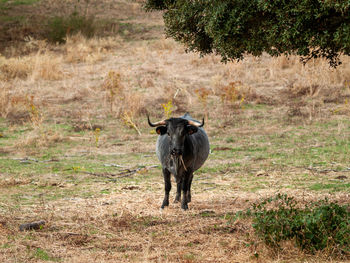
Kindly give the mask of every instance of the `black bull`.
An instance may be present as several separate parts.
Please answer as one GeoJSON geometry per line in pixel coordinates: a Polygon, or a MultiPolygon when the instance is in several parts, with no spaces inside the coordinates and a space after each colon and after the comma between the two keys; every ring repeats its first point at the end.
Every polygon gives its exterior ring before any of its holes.
{"type": "Polygon", "coordinates": [[[206,160],[209,154],[209,142],[207,134],[202,127],[204,124],[204,119],[201,123],[191,118],[191,117],[187,112],[184,116],[177,118],[172,118],[154,123],[151,123],[148,116],[148,122],[150,126],[157,127],[156,130],[159,135],[156,145],[156,150],[157,156],[162,165],[162,169],[165,185],[165,194],[161,209],[169,205],[169,193],[171,189],[170,173],[174,175],[177,185],[177,190],[175,202],[179,202],[181,199],[181,189],[183,193],[181,205],[181,209],[188,210],[188,203],[191,202],[191,185],[193,177],[193,172],[200,168],[206,160]]]}

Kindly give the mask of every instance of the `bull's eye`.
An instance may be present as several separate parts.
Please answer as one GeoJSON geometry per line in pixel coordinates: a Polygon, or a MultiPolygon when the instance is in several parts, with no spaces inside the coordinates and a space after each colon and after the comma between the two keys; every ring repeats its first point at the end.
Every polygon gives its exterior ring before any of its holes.
{"type": "Polygon", "coordinates": [[[167,132],[167,135],[170,136],[170,134],[171,133],[167,132]]]}

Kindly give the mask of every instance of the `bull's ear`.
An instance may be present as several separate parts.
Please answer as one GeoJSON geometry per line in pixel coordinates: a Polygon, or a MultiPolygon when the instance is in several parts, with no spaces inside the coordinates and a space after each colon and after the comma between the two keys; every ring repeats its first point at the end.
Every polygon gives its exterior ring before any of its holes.
{"type": "Polygon", "coordinates": [[[187,132],[190,136],[191,135],[197,132],[198,131],[198,127],[190,125],[187,125],[186,130],[187,128],[187,132]]]}
{"type": "Polygon", "coordinates": [[[165,126],[160,126],[156,128],[156,130],[157,134],[161,135],[165,135],[163,134],[167,133],[167,127],[165,126]]]}

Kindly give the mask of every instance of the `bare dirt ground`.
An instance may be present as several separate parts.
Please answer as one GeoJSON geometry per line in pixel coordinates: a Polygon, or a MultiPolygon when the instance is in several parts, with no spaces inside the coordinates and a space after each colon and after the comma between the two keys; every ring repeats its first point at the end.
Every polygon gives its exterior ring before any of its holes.
{"type": "MultiPolygon", "coordinates": [[[[231,221],[235,212],[249,208],[256,201],[280,192],[294,197],[302,204],[325,198],[348,205],[350,184],[349,165],[350,127],[349,117],[350,75],[349,58],[343,57],[343,65],[332,70],[325,61],[313,61],[304,66],[294,57],[271,58],[265,55],[259,58],[247,57],[244,61],[222,64],[219,57],[213,55],[201,58],[196,54],[187,54],[182,46],[169,39],[164,39],[161,13],[143,13],[140,1],[82,1],[80,8],[102,19],[115,19],[115,31],[106,36],[87,39],[81,35],[70,36],[65,44],[56,45],[34,38],[4,47],[0,65],[0,262],[302,262],[349,262],[348,255],[336,256],[323,252],[309,254],[298,249],[293,242],[284,242],[279,249],[267,247],[255,233],[249,220],[231,221]],[[189,211],[183,212],[178,204],[172,204],[164,210],[159,210],[163,194],[163,181],[154,150],[156,135],[146,122],[145,115],[149,113],[153,121],[169,115],[179,116],[187,111],[197,118],[206,117],[206,127],[211,143],[211,154],[204,166],[194,176],[192,200],[189,211]],[[19,224],[45,219],[46,224],[38,230],[19,232],[19,224]],[[120,31],[120,21],[129,25],[120,31]]],[[[62,6],[52,1],[40,1],[31,5],[20,5],[9,11],[15,13],[18,8],[32,12],[43,10],[61,10],[64,14],[71,6],[69,1],[62,1],[62,6]]]]}

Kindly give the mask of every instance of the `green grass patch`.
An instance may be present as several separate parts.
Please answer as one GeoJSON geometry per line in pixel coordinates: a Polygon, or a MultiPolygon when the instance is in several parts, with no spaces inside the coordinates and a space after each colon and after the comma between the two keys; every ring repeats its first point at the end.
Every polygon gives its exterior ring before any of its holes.
{"type": "Polygon", "coordinates": [[[25,17],[20,15],[16,16],[9,16],[7,15],[7,11],[11,9],[13,7],[23,5],[32,5],[40,1],[41,0],[0,0],[0,21],[3,22],[23,22],[25,19],[25,17]]]}
{"type": "Polygon", "coordinates": [[[188,253],[183,255],[183,259],[187,262],[187,261],[190,262],[194,261],[196,259],[196,255],[192,253],[188,253]]]}
{"type": "Polygon", "coordinates": [[[9,243],[5,243],[1,245],[0,244],[0,249],[7,249],[11,247],[12,245],[9,243]]]}
{"type": "Polygon", "coordinates": [[[272,108],[271,106],[264,104],[257,104],[248,103],[244,104],[243,108],[246,109],[261,110],[267,110],[272,108]]]}
{"type": "Polygon", "coordinates": [[[34,253],[34,257],[40,260],[47,261],[51,261],[58,262],[59,260],[60,259],[50,256],[48,252],[43,249],[39,248],[37,248],[34,253]]]}
{"type": "Polygon", "coordinates": [[[350,183],[314,183],[316,184],[312,184],[309,188],[310,190],[319,191],[326,190],[332,192],[345,191],[350,189],[350,183]]]}
{"type": "Polygon", "coordinates": [[[40,1],[41,0],[13,0],[15,1],[11,1],[10,3],[15,6],[22,5],[31,5],[36,3],[40,1]]]}
{"type": "MultiPolygon", "coordinates": [[[[16,22],[23,23],[26,19],[26,17],[22,16],[15,16],[1,15],[1,12],[0,14],[0,21],[4,23],[12,22],[16,22]]],[[[1,4],[0,6],[0,13],[1,11],[1,4]]]]}
{"type": "Polygon", "coordinates": [[[205,210],[207,211],[203,211],[199,213],[199,216],[202,217],[214,217],[216,216],[215,212],[210,210],[205,210]]]}

